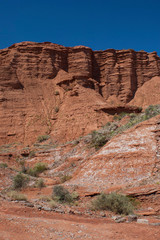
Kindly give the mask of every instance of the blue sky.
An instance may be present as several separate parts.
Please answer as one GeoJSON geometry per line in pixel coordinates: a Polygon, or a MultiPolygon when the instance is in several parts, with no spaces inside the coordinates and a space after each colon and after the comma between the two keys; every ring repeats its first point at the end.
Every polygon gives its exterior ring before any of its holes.
{"type": "Polygon", "coordinates": [[[17,42],[26,41],[30,41],[41,42],[48,41],[66,46],[84,45],[90,47],[94,50],[102,50],[110,48],[119,49],[125,49],[144,50],[150,52],[157,51],[160,56],[160,0],[93,0],[66,0],[59,1],[55,0],[29,0],[25,1],[21,0],[0,0],[0,20],[1,24],[0,29],[0,49],[7,47],[17,42]]]}

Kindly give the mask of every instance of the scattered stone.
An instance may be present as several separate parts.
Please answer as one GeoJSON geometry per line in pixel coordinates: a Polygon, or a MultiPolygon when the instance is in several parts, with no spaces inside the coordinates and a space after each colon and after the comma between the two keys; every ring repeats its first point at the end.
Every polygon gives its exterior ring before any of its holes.
{"type": "Polygon", "coordinates": [[[92,212],[87,210],[85,213],[87,214],[85,215],[92,215],[92,212]]]}
{"type": "Polygon", "coordinates": [[[148,224],[148,220],[146,219],[137,219],[137,223],[146,224],[148,224]]]}
{"type": "Polygon", "coordinates": [[[128,219],[128,223],[129,222],[137,221],[137,216],[133,214],[134,215],[129,215],[127,221],[128,219]]]}
{"type": "Polygon", "coordinates": [[[151,211],[154,209],[152,207],[148,207],[148,210],[151,211]]]}
{"type": "Polygon", "coordinates": [[[122,217],[120,218],[115,220],[116,223],[122,223],[126,221],[126,219],[122,217]]]}
{"type": "Polygon", "coordinates": [[[65,211],[61,209],[54,209],[55,212],[63,214],[65,213],[65,211]]]}
{"type": "Polygon", "coordinates": [[[73,214],[74,216],[75,212],[74,211],[70,209],[68,212],[69,214],[73,214]]]}
{"type": "Polygon", "coordinates": [[[77,215],[82,215],[82,212],[76,210],[73,212],[77,215]]]}
{"type": "Polygon", "coordinates": [[[113,221],[114,220],[117,220],[121,218],[121,216],[119,215],[115,216],[112,216],[113,221]]]}
{"type": "Polygon", "coordinates": [[[155,226],[160,226],[160,222],[156,223],[150,223],[150,225],[155,226]]]}
{"type": "Polygon", "coordinates": [[[105,212],[101,212],[99,213],[101,217],[106,217],[106,216],[105,212]]]}
{"type": "Polygon", "coordinates": [[[35,207],[40,210],[42,209],[42,206],[40,205],[36,205],[35,207]]]}
{"type": "Polygon", "coordinates": [[[52,209],[48,207],[42,207],[41,209],[45,211],[52,211],[52,209]]]}
{"type": "Polygon", "coordinates": [[[30,203],[29,204],[28,202],[24,204],[25,206],[30,207],[34,207],[34,204],[30,203]]]}

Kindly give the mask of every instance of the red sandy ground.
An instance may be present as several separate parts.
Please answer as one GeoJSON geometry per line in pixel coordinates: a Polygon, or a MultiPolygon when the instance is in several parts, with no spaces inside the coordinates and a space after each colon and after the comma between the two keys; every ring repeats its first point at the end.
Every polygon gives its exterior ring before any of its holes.
{"type": "Polygon", "coordinates": [[[20,240],[24,239],[28,240],[53,239],[66,239],[64,240],[73,239],[103,239],[111,240],[109,239],[122,240],[130,240],[134,239],[143,240],[160,240],[160,227],[143,224],[133,223],[115,223],[110,219],[102,218],[104,219],[95,219],[87,217],[70,215],[66,214],[60,214],[51,212],[39,211],[39,210],[21,206],[19,204],[4,202],[0,202],[0,240],[20,240]]]}

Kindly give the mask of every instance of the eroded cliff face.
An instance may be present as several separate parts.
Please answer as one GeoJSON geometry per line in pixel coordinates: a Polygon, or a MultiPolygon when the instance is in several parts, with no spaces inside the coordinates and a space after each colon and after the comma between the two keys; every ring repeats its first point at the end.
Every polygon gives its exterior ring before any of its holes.
{"type": "MultiPolygon", "coordinates": [[[[38,135],[51,134],[54,141],[59,141],[63,142],[74,139],[89,132],[98,128],[103,125],[109,120],[115,111],[111,111],[111,107],[115,109],[119,107],[131,108],[128,104],[134,97],[136,91],[141,89],[142,85],[156,76],[160,76],[160,59],[155,52],[151,53],[147,53],[143,51],[137,52],[130,50],[121,50],[119,51],[111,49],[104,51],[93,51],[89,48],[82,46],[70,48],[46,42],[44,43],[22,42],[24,43],[15,44],[6,49],[0,50],[0,144],[17,141],[24,142],[25,144],[34,142],[38,135]]],[[[159,84],[159,77],[157,81],[159,84]]],[[[152,102],[146,103],[151,104],[152,102]]]]}
{"type": "Polygon", "coordinates": [[[94,154],[90,157],[81,165],[80,165],[72,179],[68,184],[74,185],[74,184],[80,187],[85,188],[91,191],[94,189],[94,191],[102,191],[113,188],[122,188],[145,185],[144,188],[148,185],[156,182],[155,179],[159,179],[160,173],[160,160],[159,155],[160,143],[159,139],[160,133],[160,126],[159,115],[151,119],[143,122],[129,129],[123,133],[113,138],[102,148],[98,152],[94,154]]]}

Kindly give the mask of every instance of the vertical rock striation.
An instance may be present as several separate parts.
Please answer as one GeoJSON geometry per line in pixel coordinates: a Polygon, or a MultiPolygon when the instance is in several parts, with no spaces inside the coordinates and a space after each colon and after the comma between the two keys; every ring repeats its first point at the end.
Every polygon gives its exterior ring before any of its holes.
{"type": "Polygon", "coordinates": [[[23,42],[24,43],[15,44],[8,48],[0,50],[0,144],[16,141],[20,141],[26,143],[30,143],[36,140],[38,135],[51,134],[55,140],[62,141],[70,140],[85,134],[99,127],[108,121],[110,115],[101,110],[107,107],[115,107],[115,103],[126,105],[133,99],[136,92],[146,82],[156,76],[160,76],[160,59],[155,52],[149,53],[143,51],[137,52],[133,50],[117,50],[111,49],[103,51],[92,51],[90,48],[82,46],[74,47],[65,47],[47,42],[43,43],[23,42]]]}

